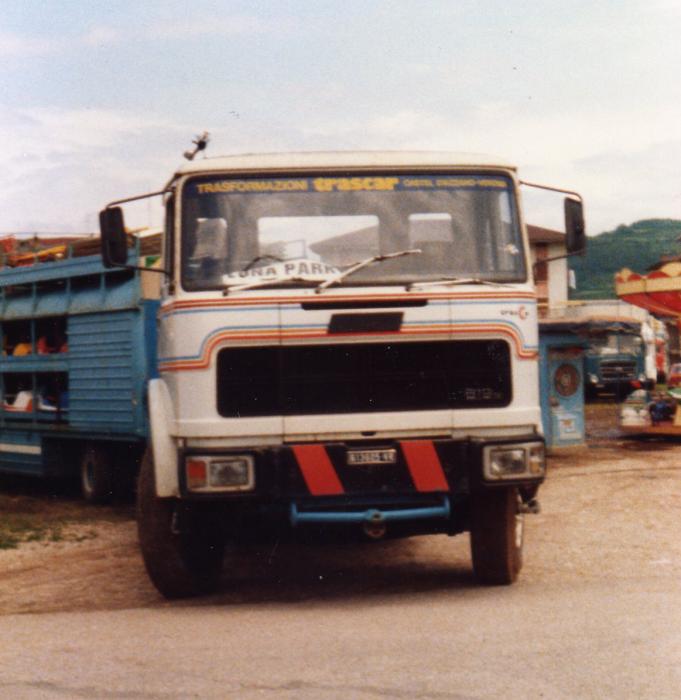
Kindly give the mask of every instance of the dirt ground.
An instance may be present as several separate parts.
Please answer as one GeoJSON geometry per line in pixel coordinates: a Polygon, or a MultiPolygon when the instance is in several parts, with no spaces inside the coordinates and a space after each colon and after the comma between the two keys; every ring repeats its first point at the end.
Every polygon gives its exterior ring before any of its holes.
{"type": "MultiPolygon", "coordinates": [[[[550,458],[550,475],[539,493],[542,513],[526,518],[525,564],[519,580],[549,584],[577,580],[633,579],[640,576],[681,578],[681,540],[677,537],[681,507],[681,443],[661,440],[641,441],[623,437],[616,428],[616,405],[604,403],[587,406],[587,445],[553,452],[550,458]]],[[[48,485],[0,480],[0,516],[9,512],[41,518],[43,524],[58,523],[58,527],[15,548],[0,549],[0,614],[158,607],[170,605],[159,596],[146,577],[137,546],[132,503],[98,508],[81,503],[73,491],[48,485]]],[[[240,603],[252,600],[303,600],[313,595],[333,596],[427,590],[450,580],[471,581],[468,537],[433,536],[397,541],[318,548],[292,544],[229,559],[223,588],[211,601],[240,603]]]]}

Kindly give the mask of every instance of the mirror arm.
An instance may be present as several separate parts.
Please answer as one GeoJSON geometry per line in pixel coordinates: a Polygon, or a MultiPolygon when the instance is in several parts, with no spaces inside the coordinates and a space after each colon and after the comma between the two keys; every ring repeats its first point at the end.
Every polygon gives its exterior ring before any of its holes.
{"type": "MultiPolygon", "coordinates": [[[[519,185],[568,195],[565,199],[566,233],[567,236],[566,243],[570,243],[577,235],[581,238],[583,238],[582,245],[579,250],[572,250],[565,255],[552,258],[547,260],[554,260],[571,257],[574,255],[583,255],[586,251],[586,233],[583,216],[583,198],[578,192],[557,187],[542,184],[519,180],[519,185]],[[568,218],[568,202],[579,206],[580,214],[580,226],[578,231],[576,227],[569,225],[568,218]],[[570,233],[574,234],[571,239],[570,233]]],[[[533,270],[537,269],[534,263],[533,270]]],[[[567,245],[568,251],[571,246],[567,245]]]]}
{"type": "Polygon", "coordinates": [[[547,258],[535,261],[532,266],[533,276],[537,274],[536,273],[537,267],[541,264],[569,258],[577,255],[581,255],[585,252],[585,248],[581,250],[561,255],[547,258]]]}
{"type": "Polygon", "coordinates": [[[556,187],[524,181],[520,180],[519,185],[556,192],[568,195],[579,201],[583,203],[583,198],[579,193],[574,191],[556,187]]]}
{"type": "Polygon", "coordinates": [[[133,270],[137,270],[147,272],[154,272],[158,273],[163,274],[168,277],[171,277],[171,272],[164,268],[154,268],[138,266],[112,262],[111,265],[118,268],[133,270]]]}
{"type": "Polygon", "coordinates": [[[138,266],[124,264],[112,263],[112,267],[116,267],[131,270],[137,270],[145,272],[154,272],[162,274],[170,278],[170,271],[164,268],[153,268],[138,266]]]}
{"type": "Polygon", "coordinates": [[[172,194],[173,190],[170,188],[166,188],[162,190],[135,196],[110,202],[104,207],[107,209],[126,203],[140,200],[156,196],[162,196],[168,194],[172,194]]]}

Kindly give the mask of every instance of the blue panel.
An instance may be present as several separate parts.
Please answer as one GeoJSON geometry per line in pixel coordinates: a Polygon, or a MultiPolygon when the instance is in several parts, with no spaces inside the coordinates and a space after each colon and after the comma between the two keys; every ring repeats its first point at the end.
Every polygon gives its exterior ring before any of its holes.
{"type": "Polygon", "coordinates": [[[29,446],[36,448],[40,447],[41,441],[41,436],[37,433],[28,433],[24,431],[13,431],[10,429],[5,430],[0,437],[0,443],[5,445],[10,444],[10,445],[29,446]]]}
{"type": "MultiPolygon", "coordinates": [[[[0,268],[0,292],[19,284],[27,293],[0,295],[0,318],[11,319],[51,316],[133,308],[140,302],[140,276],[138,272],[130,273],[118,269],[108,270],[103,267],[99,256],[89,256],[16,268],[0,268]],[[64,284],[63,290],[55,289],[53,283],[58,280],[64,284]]],[[[134,259],[132,250],[129,255],[134,259]]]]}
{"type": "Polygon", "coordinates": [[[6,473],[12,473],[38,476],[44,474],[42,458],[40,451],[41,440],[39,434],[32,431],[15,431],[3,430],[0,436],[0,470],[6,473]],[[16,445],[16,451],[12,448],[16,445]]]}
{"type": "Polygon", "coordinates": [[[547,446],[557,447],[580,444],[584,441],[584,407],[582,357],[585,342],[577,335],[568,331],[558,332],[548,332],[540,325],[540,392],[543,429],[547,446]],[[576,375],[579,379],[577,391],[566,396],[557,390],[555,373],[559,367],[566,364],[572,366],[576,375]]]}
{"type": "Polygon", "coordinates": [[[133,278],[121,284],[113,285],[107,289],[104,302],[105,309],[117,309],[134,307],[137,304],[139,295],[138,290],[137,280],[133,278]]]}
{"type": "Polygon", "coordinates": [[[60,316],[65,315],[68,309],[68,302],[69,298],[65,290],[59,291],[47,292],[39,294],[36,301],[34,315],[43,317],[46,316],[60,316]]]}
{"type": "Polygon", "coordinates": [[[552,336],[540,333],[539,371],[540,387],[540,401],[543,432],[547,445],[552,446],[552,427],[550,401],[550,387],[549,372],[548,351],[552,336]]]}
{"type": "Polygon", "coordinates": [[[158,370],[157,353],[157,329],[158,331],[157,316],[160,305],[160,301],[154,300],[144,300],[143,305],[145,322],[144,323],[144,343],[146,351],[147,374],[148,378],[158,378],[159,374],[158,370]]]}
{"type": "Polygon", "coordinates": [[[0,310],[3,320],[8,320],[26,318],[33,315],[34,307],[34,298],[30,295],[23,295],[10,298],[6,300],[3,306],[0,310]]]}
{"type": "Polygon", "coordinates": [[[101,310],[104,299],[103,287],[97,286],[96,287],[74,290],[71,294],[69,306],[69,312],[75,314],[101,310]]]}
{"type": "Polygon", "coordinates": [[[72,428],[90,429],[99,432],[143,434],[146,429],[143,401],[144,395],[145,371],[143,335],[143,317],[140,312],[126,311],[122,312],[103,313],[70,317],[68,326],[69,348],[69,423],[72,428]]]}
{"type": "Polygon", "coordinates": [[[139,286],[137,278],[131,278],[114,285],[105,287],[99,285],[88,288],[76,289],[71,292],[68,312],[71,314],[79,314],[133,308],[138,304],[139,294],[139,286]]]}
{"type": "Polygon", "coordinates": [[[74,290],[70,292],[38,294],[35,304],[32,295],[27,295],[6,298],[4,303],[0,302],[0,318],[6,320],[21,319],[37,317],[62,316],[68,314],[87,313],[132,308],[137,305],[139,297],[139,284],[137,278],[131,278],[120,284],[105,288],[97,284],[90,287],[74,290]]]}
{"type": "Polygon", "coordinates": [[[45,355],[33,355],[14,357],[3,357],[0,360],[0,371],[5,372],[66,372],[68,369],[68,353],[56,353],[45,355]]]}
{"type": "Polygon", "coordinates": [[[567,355],[559,350],[549,350],[549,396],[551,407],[551,444],[555,446],[564,446],[583,443],[585,438],[583,372],[582,355],[576,357],[567,355]],[[558,390],[557,374],[566,368],[571,368],[574,375],[579,378],[577,390],[567,396],[558,390]]]}
{"type": "Polygon", "coordinates": [[[10,473],[35,476],[42,476],[44,472],[41,455],[31,455],[8,453],[0,453],[0,470],[4,473],[10,473]]]}
{"type": "MultiPolygon", "coordinates": [[[[95,255],[34,264],[26,267],[10,268],[0,268],[0,286],[26,284],[41,281],[60,280],[65,278],[98,274],[107,271],[103,266],[99,255],[95,255]]],[[[131,256],[135,254],[131,251],[131,256]]]]}

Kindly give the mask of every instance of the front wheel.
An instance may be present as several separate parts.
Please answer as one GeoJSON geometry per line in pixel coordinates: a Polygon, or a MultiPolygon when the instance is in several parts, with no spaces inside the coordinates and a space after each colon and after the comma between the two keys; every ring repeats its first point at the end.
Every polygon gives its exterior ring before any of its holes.
{"type": "Polygon", "coordinates": [[[516,488],[498,488],[473,494],[471,500],[471,520],[470,537],[474,574],[481,583],[492,585],[508,585],[516,580],[522,566],[522,554],[524,534],[524,517],[519,511],[519,496],[516,488]]]}
{"type": "Polygon", "coordinates": [[[194,506],[174,498],[160,498],[156,496],[153,459],[148,449],[141,463],[138,483],[137,500],[137,514],[138,536],[145,566],[150,579],[161,594],[168,599],[191,597],[212,592],[218,585],[223,562],[224,540],[220,527],[194,506]]]}

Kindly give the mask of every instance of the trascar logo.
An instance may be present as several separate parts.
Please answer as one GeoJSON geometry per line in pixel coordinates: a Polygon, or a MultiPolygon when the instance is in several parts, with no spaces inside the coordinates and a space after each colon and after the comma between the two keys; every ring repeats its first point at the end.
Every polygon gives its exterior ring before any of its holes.
{"type": "Polygon", "coordinates": [[[353,177],[349,178],[317,178],[313,180],[313,185],[316,192],[326,192],[339,191],[343,192],[352,191],[394,191],[400,180],[396,177],[353,177]]]}
{"type": "Polygon", "coordinates": [[[521,320],[526,320],[529,316],[529,312],[525,306],[521,305],[516,309],[501,309],[501,316],[510,316],[517,317],[521,320]]]}

